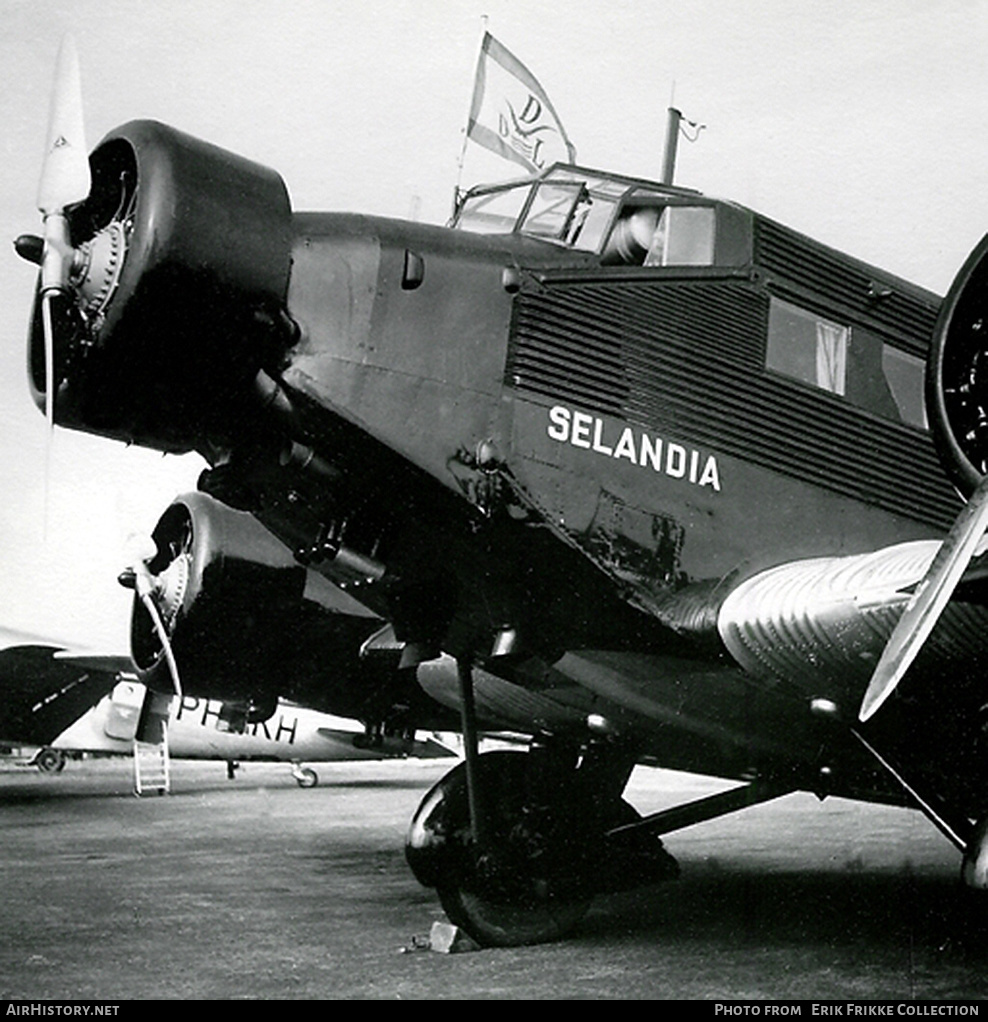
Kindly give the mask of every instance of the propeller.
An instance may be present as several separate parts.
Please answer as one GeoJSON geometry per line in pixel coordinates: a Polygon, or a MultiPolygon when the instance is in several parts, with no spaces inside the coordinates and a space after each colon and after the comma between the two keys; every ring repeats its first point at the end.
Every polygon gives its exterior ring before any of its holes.
{"type": "Polygon", "coordinates": [[[158,607],[156,597],[160,589],[158,581],[149,569],[148,564],[158,553],[156,545],[152,537],[133,535],[128,542],[130,567],[121,573],[118,580],[122,586],[133,589],[150,616],[153,626],[161,644],[169,669],[176,695],[181,699],[183,694],[178,668],[168,633],[158,607]]]}
{"type": "Polygon", "coordinates": [[[15,242],[15,248],[21,256],[40,265],[41,312],[45,370],[45,405],[46,431],[44,485],[44,527],[47,532],[51,445],[54,428],[54,410],[56,379],[55,359],[54,304],[59,296],[67,294],[76,254],[72,247],[66,211],[86,199],[91,191],[91,174],[84,136],[81,83],[78,57],[72,36],[63,37],[58,54],[37,202],[43,223],[43,238],[22,235],[15,242]]]}
{"type": "Polygon", "coordinates": [[[988,474],[981,481],[955,522],[924,577],[910,598],[901,617],[885,647],[864,695],[858,718],[864,722],[874,715],[895,690],[904,675],[915,659],[949,601],[988,527],[988,474]]]}
{"type": "Polygon", "coordinates": [[[54,296],[67,291],[75,253],[71,244],[66,210],[88,198],[91,187],[91,176],[84,135],[81,82],[77,52],[72,36],[65,36],[60,47],[50,108],[45,150],[36,204],[43,218],[43,245],[41,253],[41,286],[43,330],[45,351],[46,419],[50,436],[54,423],[55,351],[52,304],[54,296]]]}

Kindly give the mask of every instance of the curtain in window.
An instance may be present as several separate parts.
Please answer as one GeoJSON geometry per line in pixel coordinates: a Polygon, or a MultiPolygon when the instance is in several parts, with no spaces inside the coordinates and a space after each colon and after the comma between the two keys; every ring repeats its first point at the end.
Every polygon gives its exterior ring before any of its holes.
{"type": "Polygon", "coordinates": [[[816,362],[817,384],[824,389],[844,396],[845,390],[847,341],[849,328],[818,320],[816,324],[817,345],[816,350],[816,362]]]}

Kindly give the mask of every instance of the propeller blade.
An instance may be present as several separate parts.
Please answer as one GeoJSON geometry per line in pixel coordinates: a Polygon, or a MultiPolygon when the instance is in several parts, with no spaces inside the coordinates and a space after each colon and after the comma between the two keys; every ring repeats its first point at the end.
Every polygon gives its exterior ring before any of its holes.
{"type": "Polygon", "coordinates": [[[54,335],[51,304],[54,298],[54,291],[43,291],[41,299],[44,345],[45,371],[45,409],[46,431],[43,473],[44,482],[43,491],[43,536],[47,541],[52,440],[54,432],[54,408],[55,368],[54,335]]]}
{"type": "Polygon", "coordinates": [[[885,648],[868,686],[859,711],[859,719],[864,723],[875,713],[893,692],[919,652],[949,601],[988,526],[988,476],[985,476],[956,520],[925,576],[911,597],[885,648]]]}
{"type": "Polygon", "coordinates": [[[128,564],[132,566],[138,563],[145,565],[158,555],[157,545],[152,537],[146,533],[132,532],[127,537],[124,544],[124,550],[128,564]]]}
{"type": "Polygon", "coordinates": [[[168,633],[155,600],[155,595],[158,591],[156,582],[148,567],[148,562],[157,555],[157,546],[152,537],[136,533],[129,535],[126,546],[132,566],[121,575],[119,581],[128,587],[132,586],[149,615],[162,646],[176,695],[181,699],[183,694],[178,668],[168,633]]]}
{"type": "Polygon", "coordinates": [[[51,99],[46,145],[37,201],[38,208],[44,216],[59,212],[87,198],[91,185],[90,169],[84,134],[81,80],[77,52],[71,35],[63,39],[59,52],[53,93],[51,99]]]}
{"type": "Polygon", "coordinates": [[[81,79],[78,56],[72,36],[65,35],[60,46],[50,107],[45,150],[36,204],[43,216],[44,237],[41,252],[41,280],[42,314],[45,356],[45,412],[46,418],[44,530],[47,535],[50,452],[54,428],[56,376],[55,371],[55,343],[52,304],[54,294],[66,291],[74,255],[65,210],[87,198],[91,188],[91,176],[84,133],[81,79]]]}
{"type": "Polygon", "coordinates": [[[53,310],[52,306],[54,295],[51,291],[42,293],[41,303],[44,343],[45,367],[45,403],[46,420],[50,434],[53,429],[55,374],[55,364],[53,310]]]}
{"type": "Polygon", "coordinates": [[[161,617],[153,596],[153,583],[145,565],[141,563],[139,568],[136,568],[136,591],[150,616],[155,630],[162,645],[171,676],[176,695],[182,700],[183,694],[177,664],[170,641],[169,636],[161,617]]]}

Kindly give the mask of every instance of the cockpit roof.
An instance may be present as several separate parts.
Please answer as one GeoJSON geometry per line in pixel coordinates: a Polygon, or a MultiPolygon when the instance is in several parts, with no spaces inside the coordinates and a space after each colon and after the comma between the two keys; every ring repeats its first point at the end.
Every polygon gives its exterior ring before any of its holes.
{"type": "Polygon", "coordinates": [[[497,184],[479,185],[467,191],[460,199],[451,227],[483,234],[518,234],[598,257],[602,266],[738,268],[752,263],[751,213],[734,205],[706,197],[694,190],[567,164],[555,164],[539,175],[497,184]]]}
{"type": "Polygon", "coordinates": [[[852,304],[859,301],[874,312],[876,294],[895,293],[899,298],[881,303],[890,307],[900,300],[925,310],[938,308],[939,295],[819,242],[736,203],[704,195],[698,190],[557,162],[539,175],[472,187],[460,197],[450,226],[483,234],[521,234],[589,255],[596,255],[602,270],[654,274],[750,273],[756,267],[763,281],[782,291],[792,289],[852,304]]]}
{"type": "Polygon", "coordinates": [[[496,183],[473,186],[459,197],[451,226],[480,233],[510,233],[517,231],[545,236],[541,230],[530,231],[529,217],[543,185],[557,186],[564,194],[571,194],[574,205],[582,198],[606,204],[611,211],[627,200],[645,196],[670,201],[688,199],[713,204],[714,200],[706,199],[697,191],[573,165],[556,163],[538,175],[496,183]]]}

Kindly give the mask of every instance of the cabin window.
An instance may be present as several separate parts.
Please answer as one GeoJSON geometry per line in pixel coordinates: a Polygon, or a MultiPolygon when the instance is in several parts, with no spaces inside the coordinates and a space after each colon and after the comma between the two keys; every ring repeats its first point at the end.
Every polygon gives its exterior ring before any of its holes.
{"type": "Polygon", "coordinates": [[[883,372],[898,410],[901,421],[926,429],[928,425],[926,414],[924,396],[924,386],[925,366],[923,360],[916,356],[900,350],[888,344],[883,344],[882,361],[883,372]]]}
{"type": "Polygon", "coordinates": [[[768,368],[836,394],[845,395],[846,389],[848,343],[850,332],[849,328],[777,299],[772,298],[770,308],[766,364],[768,368]]]}
{"type": "Polygon", "coordinates": [[[875,333],[863,327],[842,325],[773,297],[770,306],[766,365],[769,369],[846,398],[853,405],[884,418],[922,428],[928,428],[924,402],[924,364],[923,359],[892,346],[875,333]]]}
{"type": "Polygon", "coordinates": [[[706,206],[652,205],[635,205],[625,208],[615,225],[602,254],[602,262],[606,265],[684,266],[708,266],[714,264],[715,208],[706,206]]]}
{"type": "Polygon", "coordinates": [[[715,212],[713,207],[667,206],[662,213],[657,230],[644,261],[644,265],[679,266],[699,266],[712,265],[714,258],[714,236],[715,212]]]}

